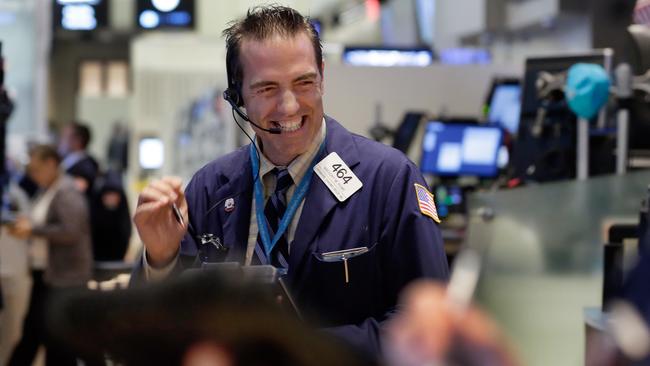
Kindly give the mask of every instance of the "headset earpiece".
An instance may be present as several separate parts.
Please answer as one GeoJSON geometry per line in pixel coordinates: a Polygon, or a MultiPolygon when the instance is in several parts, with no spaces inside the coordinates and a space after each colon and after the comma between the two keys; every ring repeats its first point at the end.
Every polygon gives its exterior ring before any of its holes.
{"type": "Polygon", "coordinates": [[[224,91],[223,94],[223,98],[228,102],[234,107],[239,107],[241,103],[239,96],[239,93],[235,90],[230,87],[224,91]]]}
{"type": "Polygon", "coordinates": [[[236,84],[230,77],[231,73],[230,66],[230,62],[227,62],[227,75],[229,84],[227,89],[223,93],[223,97],[231,106],[234,112],[236,112],[241,118],[250,123],[259,129],[267,132],[271,134],[280,134],[282,129],[278,127],[264,128],[249,119],[247,115],[239,108],[243,106],[243,99],[236,84]]]}

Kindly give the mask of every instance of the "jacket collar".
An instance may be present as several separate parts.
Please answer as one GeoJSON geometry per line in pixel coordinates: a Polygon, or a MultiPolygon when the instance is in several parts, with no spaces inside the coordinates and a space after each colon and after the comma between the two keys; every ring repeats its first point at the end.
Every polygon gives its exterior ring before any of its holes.
{"type": "MultiPolygon", "coordinates": [[[[219,202],[219,207],[214,208],[218,213],[223,224],[224,244],[231,247],[226,260],[243,261],[246,252],[250,225],[253,184],[249,151],[248,145],[234,152],[235,156],[223,167],[223,174],[228,181],[216,190],[214,202],[219,202]],[[227,214],[223,208],[226,198],[234,198],[237,203],[236,209],[227,214]]],[[[339,202],[318,176],[314,173],[291,247],[289,262],[290,273],[293,278],[301,271],[307,257],[312,251],[315,243],[314,239],[325,219],[339,202]]],[[[359,164],[359,156],[357,147],[352,134],[332,118],[325,116],[326,130],[326,148],[316,159],[321,160],[332,152],[336,152],[347,165],[352,169],[359,164]]]]}
{"type": "MultiPolygon", "coordinates": [[[[313,250],[316,241],[314,239],[328,215],[340,203],[318,176],[314,173],[304,204],[302,213],[298,223],[294,239],[291,245],[289,264],[290,277],[296,278],[303,269],[307,258],[313,250]]],[[[352,169],[359,164],[358,151],[353,135],[332,118],[326,116],[327,132],[326,149],[318,159],[321,160],[332,152],[336,152],[347,165],[352,169]]]]}
{"type": "MultiPolygon", "coordinates": [[[[248,145],[234,152],[235,156],[222,168],[223,177],[214,177],[215,182],[222,181],[225,176],[226,182],[214,191],[212,204],[217,206],[209,208],[216,211],[223,228],[223,244],[229,248],[225,261],[244,262],[247,246],[251,212],[252,192],[251,166],[248,145]],[[229,212],[225,209],[226,202],[229,198],[235,201],[234,209],[229,212]]],[[[207,215],[206,220],[210,220],[211,215],[207,215]]]]}

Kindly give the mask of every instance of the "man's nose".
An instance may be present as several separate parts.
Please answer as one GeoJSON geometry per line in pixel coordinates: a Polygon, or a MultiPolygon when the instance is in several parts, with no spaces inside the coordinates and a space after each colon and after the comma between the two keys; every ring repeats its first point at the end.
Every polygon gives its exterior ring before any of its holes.
{"type": "Polygon", "coordinates": [[[280,112],[286,115],[292,115],[297,112],[299,108],[299,104],[297,100],[296,96],[292,90],[286,90],[281,94],[281,98],[278,108],[280,112]]]}

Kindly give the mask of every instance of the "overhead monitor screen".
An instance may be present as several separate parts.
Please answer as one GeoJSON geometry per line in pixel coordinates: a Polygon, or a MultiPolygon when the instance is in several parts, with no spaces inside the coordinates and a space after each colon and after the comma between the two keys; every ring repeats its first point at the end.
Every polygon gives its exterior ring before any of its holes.
{"type": "Polygon", "coordinates": [[[423,119],[424,113],[420,112],[407,112],[404,117],[401,124],[397,129],[394,134],[393,143],[393,147],[405,153],[407,153],[413,141],[421,121],[423,119]]]}
{"type": "Polygon", "coordinates": [[[66,30],[75,31],[90,31],[107,26],[107,12],[108,0],[56,0],[54,3],[53,13],[55,26],[66,30]]]}
{"type": "Polygon", "coordinates": [[[485,49],[467,48],[451,48],[447,49],[444,49],[439,52],[439,56],[441,64],[454,65],[488,64],[491,63],[491,55],[489,51],[485,49]]]}
{"type": "Polygon", "coordinates": [[[143,29],[190,29],[194,27],[195,7],[194,0],[137,0],[136,21],[139,27],[143,29]]]}
{"type": "Polygon", "coordinates": [[[499,84],[494,87],[488,109],[488,120],[489,122],[500,126],[508,131],[511,135],[516,136],[518,128],[521,108],[521,86],[517,84],[499,84]]]}
{"type": "Polygon", "coordinates": [[[414,48],[410,49],[402,48],[389,48],[355,47],[347,47],[344,51],[342,57],[345,64],[356,66],[398,67],[424,67],[433,64],[433,53],[430,49],[424,48],[414,48]]]}
{"type": "Polygon", "coordinates": [[[458,124],[447,124],[437,121],[430,121],[427,126],[422,144],[422,155],[421,168],[422,172],[442,176],[465,176],[494,177],[498,174],[499,160],[499,155],[503,132],[498,126],[485,126],[458,124]]]}

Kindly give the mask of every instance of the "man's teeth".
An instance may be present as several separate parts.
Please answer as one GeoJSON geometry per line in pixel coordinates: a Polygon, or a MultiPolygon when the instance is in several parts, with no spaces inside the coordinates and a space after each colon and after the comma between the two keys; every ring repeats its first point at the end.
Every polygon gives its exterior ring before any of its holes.
{"type": "Polygon", "coordinates": [[[301,126],[303,120],[299,120],[295,122],[288,122],[276,123],[282,131],[291,132],[298,130],[301,126]]]}

